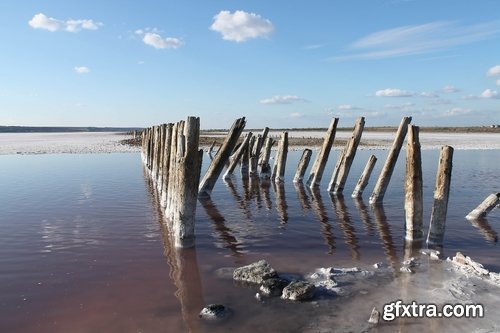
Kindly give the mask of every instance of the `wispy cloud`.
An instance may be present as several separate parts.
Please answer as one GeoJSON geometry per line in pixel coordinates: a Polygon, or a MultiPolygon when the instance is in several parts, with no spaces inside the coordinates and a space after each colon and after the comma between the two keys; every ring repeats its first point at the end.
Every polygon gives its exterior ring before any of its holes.
{"type": "Polygon", "coordinates": [[[406,56],[436,52],[451,48],[452,47],[476,42],[487,39],[498,38],[500,35],[500,20],[466,26],[460,25],[456,22],[440,21],[417,25],[409,25],[381,31],[370,34],[352,43],[349,47],[350,53],[332,58],[334,60],[365,59],[377,59],[406,56]]]}
{"type": "Polygon", "coordinates": [[[77,32],[83,29],[88,30],[96,30],[103,25],[101,22],[96,22],[90,19],[77,19],[59,20],[51,17],[47,17],[44,13],[38,13],[32,17],[32,18],[28,23],[32,28],[46,30],[51,32],[55,32],[61,30],[69,32],[77,32]]]}
{"type": "Polygon", "coordinates": [[[500,98],[500,94],[496,91],[491,89],[486,89],[481,93],[480,97],[486,99],[498,99],[500,98]]]}
{"type": "Polygon", "coordinates": [[[304,117],[304,114],[298,112],[294,112],[290,114],[290,117],[293,118],[300,118],[304,117]]]}
{"type": "Polygon", "coordinates": [[[381,97],[410,97],[415,96],[415,93],[399,89],[393,88],[387,88],[385,89],[376,91],[374,96],[381,97]]]}
{"type": "Polygon", "coordinates": [[[337,109],[341,111],[360,110],[362,109],[359,107],[354,106],[350,104],[342,104],[337,106],[337,109]]]}
{"type": "Polygon", "coordinates": [[[244,11],[238,10],[233,13],[229,11],[221,11],[213,17],[214,21],[210,28],[212,30],[221,33],[224,40],[239,42],[243,42],[252,39],[262,37],[268,37],[274,31],[274,27],[271,21],[263,18],[259,15],[254,13],[248,13],[244,11]]]}
{"type": "Polygon", "coordinates": [[[412,109],[412,107],[416,104],[409,102],[405,103],[399,104],[388,104],[384,105],[384,107],[385,109],[396,110],[408,111],[412,109]]]}
{"type": "Polygon", "coordinates": [[[90,72],[90,69],[88,67],[84,66],[77,66],[73,68],[74,71],[79,74],[85,74],[90,72]]]}
{"type": "Polygon", "coordinates": [[[185,44],[181,39],[173,37],[163,37],[159,34],[159,30],[155,28],[151,29],[150,27],[145,29],[139,29],[135,31],[135,34],[142,37],[142,41],[147,45],[153,47],[157,49],[176,49],[181,47],[185,44]]]}
{"type": "Polygon", "coordinates": [[[497,65],[492,67],[487,71],[486,75],[490,77],[493,76],[500,76],[500,65],[497,65]]]}
{"type": "Polygon", "coordinates": [[[465,108],[453,108],[446,111],[446,115],[453,116],[463,115],[471,113],[475,111],[473,109],[465,108]]]}
{"type": "Polygon", "coordinates": [[[499,86],[500,86],[500,79],[496,81],[496,85],[499,86]]]}
{"type": "Polygon", "coordinates": [[[443,87],[440,91],[440,92],[445,93],[455,93],[460,91],[461,90],[457,88],[452,85],[447,85],[443,87]]]}
{"type": "Polygon", "coordinates": [[[277,95],[272,97],[260,100],[261,105],[262,104],[288,104],[300,102],[307,102],[307,100],[303,98],[293,95],[277,95]]]}
{"type": "Polygon", "coordinates": [[[433,92],[421,92],[419,95],[419,96],[429,98],[436,98],[440,97],[435,93],[433,92]]]}
{"type": "Polygon", "coordinates": [[[326,46],[326,44],[310,44],[312,45],[308,45],[304,46],[304,49],[307,50],[313,50],[322,48],[326,46]]]}

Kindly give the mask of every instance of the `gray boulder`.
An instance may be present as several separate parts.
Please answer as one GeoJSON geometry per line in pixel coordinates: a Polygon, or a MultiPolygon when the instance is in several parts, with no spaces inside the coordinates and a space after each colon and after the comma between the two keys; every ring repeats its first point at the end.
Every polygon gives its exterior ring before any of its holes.
{"type": "Polygon", "coordinates": [[[281,298],[285,299],[301,301],[309,300],[313,298],[315,293],[315,289],[316,289],[314,285],[308,282],[304,281],[293,281],[287,286],[283,289],[281,298]]]}
{"type": "Polygon", "coordinates": [[[223,305],[219,304],[212,304],[208,305],[202,309],[199,315],[200,318],[208,320],[221,320],[229,316],[230,312],[228,308],[223,305]]]}
{"type": "Polygon", "coordinates": [[[265,280],[278,277],[278,273],[264,260],[259,261],[246,266],[240,267],[235,269],[233,273],[233,279],[237,281],[241,281],[255,283],[261,283],[265,280]]]}
{"type": "Polygon", "coordinates": [[[271,278],[263,281],[262,285],[260,287],[260,291],[261,291],[263,295],[275,297],[277,296],[281,296],[282,294],[283,289],[289,284],[289,281],[279,278],[271,278]]]}

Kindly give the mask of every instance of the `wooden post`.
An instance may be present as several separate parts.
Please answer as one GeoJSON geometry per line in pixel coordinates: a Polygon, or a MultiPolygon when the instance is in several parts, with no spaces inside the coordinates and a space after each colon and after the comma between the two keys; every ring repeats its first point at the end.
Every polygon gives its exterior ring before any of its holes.
{"type": "Polygon", "coordinates": [[[197,199],[203,153],[203,149],[198,149],[199,143],[199,132],[200,122],[198,117],[188,117],[183,127],[183,131],[178,134],[178,146],[175,158],[175,164],[171,170],[176,174],[174,187],[175,191],[171,193],[174,205],[170,207],[170,211],[166,213],[173,225],[173,233],[176,247],[189,247],[194,246],[194,225],[197,199]]]}
{"type": "Polygon", "coordinates": [[[286,162],[288,150],[288,131],[283,131],[282,135],[278,145],[278,149],[273,168],[273,172],[271,177],[274,182],[278,183],[284,181],[286,162]]]}
{"type": "Polygon", "coordinates": [[[395,166],[397,161],[398,156],[402,146],[408,129],[408,125],[411,121],[412,117],[404,117],[401,122],[399,126],[398,130],[391,149],[384,165],[381,173],[378,179],[373,192],[369,200],[370,203],[378,203],[382,202],[395,166]]]}
{"type": "Polygon", "coordinates": [[[338,118],[333,118],[330,124],[330,126],[325,136],[322,147],[317,156],[313,165],[307,184],[311,188],[319,186],[332,146],[335,138],[336,130],[338,122],[338,118]]]}
{"type": "Polygon", "coordinates": [[[328,189],[328,191],[334,194],[340,194],[342,193],[350,170],[357,151],[358,146],[360,142],[365,123],[365,117],[360,117],[356,122],[353,132],[352,136],[346,145],[345,152],[342,156],[338,169],[336,168],[333,173],[328,189]]]}
{"type": "Polygon", "coordinates": [[[250,138],[252,137],[252,132],[248,132],[245,137],[239,149],[235,152],[235,156],[230,163],[230,164],[225,173],[223,176],[224,180],[228,178],[233,174],[234,170],[241,159],[244,153],[244,148],[248,146],[250,138]]]}
{"type": "Polygon", "coordinates": [[[249,164],[250,169],[249,172],[250,176],[254,177],[258,175],[258,163],[260,152],[262,148],[263,143],[261,135],[258,135],[250,151],[249,164]]]}
{"type": "Polygon", "coordinates": [[[369,181],[372,172],[374,167],[377,160],[377,158],[375,155],[371,155],[363,171],[351,196],[354,198],[358,198],[361,197],[363,192],[369,181]]]}
{"type": "Polygon", "coordinates": [[[261,135],[262,137],[262,146],[259,155],[258,165],[261,166],[263,162],[263,160],[265,156],[265,148],[262,152],[262,148],[264,148],[267,142],[268,137],[269,129],[268,127],[265,127],[261,135]]]}
{"type": "Polygon", "coordinates": [[[233,124],[230,130],[218,152],[214,159],[211,163],[205,175],[200,184],[199,191],[199,195],[203,197],[203,196],[208,197],[210,196],[214,186],[223,169],[225,164],[232,152],[238,140],[238,139],[246,124],[245,117],[243,117],[236,120],[233,124]]]}
{"type": "Polygon", "coordinates": [[[312,153],[312,149],[305,149],[301,157],[295,176],[293,180],[294,183],[302,182],[305,172],[309,164],[311,157],[312,153]]]}
{"type": "Polygon", "coordinates": [[[274,143],[274,141],[272,138],[268,137],[265,142],[265,144],[264,149],[262,154],[262,158],[260,162],[260,177],[264,179],[269,178],[271,175],[269,162],[271,151],[271,149],[274,143]]]}
{"type": "Polygon", "coordinates": [[[208,156],[209,155],[211,159],[213,159],[213,155],[212,154],[217,141],[215,140],[214,140],[209,148],[208,152],[208,156]]]}
{"type": "Polygon", "coordinates": [[[466,216],[467,219],[472,220],[484,217],[494,208],[500,203],[500,193],[495,193],[491,194],[478,206],[466,216]]]}
{"type": "Polygon", "coordinates": [[[170,170],[170,157],[171,153],[172,135],[173,128],[174,124],[170,123],[166,125],[165,138],[165,145],[164,143],[165,149],[163,162],[162,181],[161,183],[162,185],[160,200],[160,205],[164,207],[166,206],[167,198],[167,194],[169,178],[170,170]]]}
{"type": "Polygon", "coordinates": [[[423,236],[423,188],[421,154],[419,139],[419,126],[408,125],[407,155],[406,162],[405,198],[406,239],[412,241],[421,240],[423,236]]]}
{"type": "Polygon", "coordinates": [[[434,201],[431,216],[429,230],[426,243],[430,245],[442,245],[444,237],[445,227],[451,179],[453,154],[454,150],[451,146],[443,146],[440,153],[439,165],[437,173],[434,194],[434,201]]]}
{"type": "Polygon", "coordinates": [[[250,142],[252,141],[251,139],[249,143],[248,143],[243,147],[241,161],[240,170],[242,178],[248,178],[249,176],[249,170],[250,150],[250,142]]]}

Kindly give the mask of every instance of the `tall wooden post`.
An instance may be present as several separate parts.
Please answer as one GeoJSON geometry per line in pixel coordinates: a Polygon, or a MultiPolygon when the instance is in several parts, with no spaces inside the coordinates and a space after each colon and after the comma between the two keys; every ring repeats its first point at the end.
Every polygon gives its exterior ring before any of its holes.
{"type": "Polygon", "coordinates": [[[408,129],[408,124],[410,124],[412,117],[404,117],[401,122],[399,126],[398,130],[391,149],[384,165],[381,173],[378,179],[373,192],[369,200],[370,203],[378,203],[382,202],[395,166],[408,129]]]}
{"type": "Polygon", "coordinates": [[[319,186],[321,181],[324,170],[334,141],[338,122],[339,118],[333,118],[324,139],[323,144],[316,158],[311,171],[307,184],[311,188],[319,186]]]}
{"type": "Polygon", "coordinates": [[[250,176],[257,176],[258,174],[258,163],[260,152],[262,148],[263,145],[262,136],[259,134],[255,140],[254,144],[252,145],[252,149],[250,150],[249,165],[250,168],[249,171],[250,176]]]}
{"type": "Polygon", "coordinates": [[[360,142],[365,123],[365,117],[360,117],[357,121],[354,128],[352,136],[346,145],[345,152],[340,160],[339,167],[334,170],[328,189],[328,191],[334,194],[342,194],[348,175],[357,151],[358,146],[360,142]]]}
{"type": "Polygon", "coordinates": [[[271,149],[274,143],[274,141],[272,138],[268,137],[265,142],[265,144],[264,149],[262,153],[262,157],[259,163],[260,165],[260,177],[263,179],[270,178],[271,174],[271,172],[269,162],[271,151],[271,149]]]}
{"type": "Polygon", "coordinates": [[[277,154],[275,158],[275,162],[273,167],[272,180],[278,183],[284,181],[286,162],[288,151],[288,132],[284,131],[278,145],[278,149],[277,154]]]}
{"type": "Polygon", "coordinates": [[[367,162],[363,171],[351,196],[354,198],[358,198],[361,197],[363,192],[369,181],[372,172],[374,167],[377,160],[377,158],[375,155],[371,155],[367,162]]]}
{"type": "Polygon", "coordinates": [[[225,164],[232,152],[246,124],[245,117],[243,117],[236,120],[233,124],[230,130],[218,152],[208,169],[200,184],[199,191],[199,195],[203,197],[203,196],[208,197],[210,196],[214,186],[223,169],[225,164]]]}
{"type": "Polygon", "coordinates": [[[297,170],[295,176],[293,180],[294,183],[302,182],[305,172],[309,164],[311,157],[312,153],[312,149],[304,149],[303,153],[299,162],[297,170]]]}
{"type": "Polygon", "coordinates": [[[454,149],[449,146],[443,146],[440,153],[439,165],[437,173],[434,194],[434,200],[431,217],[428,235],[427,238],[427,244],[432,245],[442,245],[443,243],[449,195],[451,180],[453,155],[454,149]]]}
{"type": "Polygon", "coordinates": [[[174,124],[170,123],[166,125],[165,136],[165,147],[163,163],[162,180],[161,185],[162,185],[160,201],[161,206],[166,207],[168,186],[170,170],[170,158],[171,152],[172,136],[173,128],[174,124]]]}
{"type": "Polygon", "coordinates": [[[423,183],[422,176],[421,153],[419,139],[419,126],[408,125],[408,131],[406,167],[405,194],[406,239],[412,241],[417,240],[421,240],[423,236],[423,183]]]}
{"type": "Polygon", "coordinates": [[[227,169],[223,176],[224,180],[230,177],[233,173],[235,168],[242,158],[242,157],[244,153],[244,148],[248,146],[250,139],[252,136],[252,132],[248,132],[245,137],[239,149],[235,152],[235,156],[231,161],[228,168],[227,169]]]}

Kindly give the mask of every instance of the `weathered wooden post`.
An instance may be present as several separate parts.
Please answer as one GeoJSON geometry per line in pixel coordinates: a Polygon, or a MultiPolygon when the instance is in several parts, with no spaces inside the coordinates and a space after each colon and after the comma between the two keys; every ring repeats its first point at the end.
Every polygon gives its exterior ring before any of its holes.
{"type": "Polygon", "coordinates": [[[365,117],[360,117],[356,122],[353,132],[352,136],[348,142],[346,146],[338,167],[334,171],[330,183],[328,187],[328,191],[334,194],[340,194],[342,193],[350,170],[357,151],[358,146],[360,142],[365,123],[365,117]]]}
{"type": "Polygon", "coordinates": [[[174,124],[170,123],[166,125],[165,136],[165,147],[163,163],[162,180],[161,184],[162,186],[161,191],[160,202],[161,206],[165,207],[167,202],[167,194],[169,178],[170,170],[170,157],[171,153],[172,135],[174,124]]]}
{"type": "Polygon", "coordinates": [[[357,198],[361,197],[363,192],[369,181],[372,172],[374,167],[377,160],[377,158],[375,155],[371,155],[367,162],[367,163],[362,173],[352,194],[351,197],[356,198],[357,198]]]}
{"type": "Polygon", "coordinates": [[[332,146],[335,138],[336,130],[339,118],[333,118],[324,139],[323,144],[316,158],[311,171],[307,184],[311,188],[316,187],[320,185],[321,180],[332,146]]]}
{"type": "Polygon", "coordinates": [[[249,165],[249,175],[253,177],[258,175],[258,163],[260,152],[262,148],[263,143],[262,138],[263,137],[259,134],[255,140],[254,144],[252,145],[252,149],[250,150],[249,165]]]}
{"type": "Polygon", "coordinates": [[[224,180],[228,178],[233,174],[234,170],[239,162],[241,160],[244,153],[244,149],[249,145],[250,138],[252,137],[252,132],[248,132],[245,137],[239,149],[235,152],[235,156],[231,161],[229,166],[223,176],[224,180]]]}
{"type": "Polygon", "coordinates": [[[249,176],[249,170],[250,150],[250,144],[252,140],[250,140],[250,141],[243,149],[243,154],[241,158],[241,161],[240,170],[242,178],[248,178],[249,176]]]}
{"type": "Polygon", "coordinates": [[[381,172],[369,201],[371,204],[378,203],[382,202],[395,166],[408,129],[408,125],[411,121],[412,117],[404,117],[401,122],[399,126],[398,130],[391,149],[381,172]]]}
{"type": "Polygon", "coordinates": [[[213,155],[212,154],[217,141],[215,140],[214,140],[209,148],[208,153],[209,157],[212,159],[213,159],[213,155]]]}
{"type": "Polygon", "coordinates": [[[271,177],[275,183],[283,182],[285,173],[286,162],[288,151],[288,133],[286,130],[282,135],[278,145],[278,149],[273,168],[273,172],[271,177]]]}
{"type": "Polygon", "coordinates": [[[440,153],[439,165],[437,173],[434,194],[434,199],[428,235],[426,241],[428,245],[442,245],[444,237],[445,227],[451,179],[453,154],[454,151],[452,147],[448,146],[443,146],[440,153]]]}
{"type": "Polygon", "coordinates": [[[199,143],[199,134],[200,122],[198,117],[188,117],[183,127],[183,131],[178,133],[178,144],[175,159],[175,163],[171,168],[171,172],[175,173],[174,184],[175,191],[170,193],[173,197],[173,204],[166,213],[173,225],[173,231],[176,247],[190,247],[194,245],[194,227],[196,207],[198,192],[198,187],[200,176],[203,153],[203,149],[198,149],[199,143]]]}
{"type": "Polygon", "coordinates": [[[295,183],[302,182],[305,172],[309,164],[311,157],[312,153],[312,149],[305,149],[302,155],[295,175],[293,181],[295,183]]]}
{"type": "Polygon", "coordinates": [[[405,238],[410,241],[421,240],[423,236],[423,183],[422,176],[421,153],[419,138],[419,126],[408,125],[408,131],[406,167],[405,192],[405,206],[406,234],[405,238]]]}
{"type": "Polygon", "coordinates": [[[488,196],[485,200],[466,216],[466,218],[470,220],[477,219],[483,217],[484,217],[494,208],[500,203],[500,193],[493,193],[488,196]]]}
{"type": "Polygon", "coordinates": [[[260,177],[263,179],[270,178],[271,174],[271,172],[269,162],[271,151],[271,149],[274,143],[274,141],[272,138],[268,137],[265,142],[265,144],[264,149],[262,153],[262,157],[260,162],[260,177]]]}
{"type": "Polygon", "coordinates": [[[261,166],[263,162],[263,160],[265,156],[265,146],[267,142],[268,137],[269,129],[268,127],[265,127],[262,132],[261,134],[262,138],[262,144],[261,148],[259,155],[258,165],[261,166]],[[264,149],[263,151],[262,149],[263,147],[264,149]]]}
{"type": "Polygon", "coordinates": [[[245,117],[243,117],[236,120],[233,124],[230,130],[218,152],[214,159],[210,165],[205,175],[200,184],[199,191],[199,195],[208,197],[210,196],[214,186],[223,169],[225,164],[232,152],[238,140],[238,139],[246,124],[245,117]]]}

